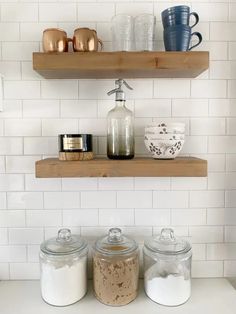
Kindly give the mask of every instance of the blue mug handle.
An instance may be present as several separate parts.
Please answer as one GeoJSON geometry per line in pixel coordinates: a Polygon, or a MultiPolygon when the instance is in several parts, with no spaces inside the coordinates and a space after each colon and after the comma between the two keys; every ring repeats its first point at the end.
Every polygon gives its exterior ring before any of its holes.
{"type": "Polygon", "coordinates": [[[199,45],[202,41],[202,36],[199,32],[195,32],[191,34],[191,39],[193,36],[197,36],[199,40],[198,43],[197,43],[188,49],[189,50],[191,50],[199,45]]]}
{"type": "Polygon", "coordinates": [[[196,12],[192,12],[188,15],[191,16],[192,14],[195,18],[195,23],[190,27],[193,28],[199,21],[199,17],[197,13],[196,12]]]}

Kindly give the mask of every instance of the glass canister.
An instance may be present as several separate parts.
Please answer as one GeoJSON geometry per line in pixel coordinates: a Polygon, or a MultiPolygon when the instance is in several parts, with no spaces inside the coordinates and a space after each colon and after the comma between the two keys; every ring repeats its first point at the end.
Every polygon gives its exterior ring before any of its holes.
{"type": "Polygon", "coordinates": [[[185,303],[189,298],[191,294],[191,262],[192,256],[191,245],[185,240],[175,237],[173,229],[168,228],[161,229],[161,234],[146,241],[144,245],[144,285],[147,296],[155,302],[167,306],[176,306],[185,303]]]}
{"type": "Polygon", "coordinates": [[[77,235],[73,235],[69,229],[59,229],[57,238],[52,238],[47,240],[41,244],[40,249],[41,284],[41,294],[44,301],[51,305],[60,306],[64,306],[72,304],[80,300],[87,293],[87,260],[88,250],[86,241],[77,235]]]}
{"type": "Polygon", "coordinates": [[[95,244],[93,259],[93,276],[94,292],[97,299],[101,302],[107,305],[118,306],[126,305],[136,298],[138,291],[139,265],[138,246],[135,241],[123,235],[119,228],[111,228],[109,231],[108,236],[98,239],[95,244]]]}

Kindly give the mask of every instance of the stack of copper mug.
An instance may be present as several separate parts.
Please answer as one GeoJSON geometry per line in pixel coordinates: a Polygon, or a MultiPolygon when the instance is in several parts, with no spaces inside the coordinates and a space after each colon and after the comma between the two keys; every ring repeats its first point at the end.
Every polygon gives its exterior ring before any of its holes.
{"type": "Polygon", "coordinates": [[[67,37],[67,33],[63,30],[58,28],[50,28],[43,31],[43,52],[68,52],[70,41],[73,45],[73,51],[78,52],[85,52],[98,51],[98,45],[100,44],[102,51],[103,45],[102,41],[98,38],[97,33],[95,30],[87,28],[77,28],[74,32],[73,39],[67,37]]]}

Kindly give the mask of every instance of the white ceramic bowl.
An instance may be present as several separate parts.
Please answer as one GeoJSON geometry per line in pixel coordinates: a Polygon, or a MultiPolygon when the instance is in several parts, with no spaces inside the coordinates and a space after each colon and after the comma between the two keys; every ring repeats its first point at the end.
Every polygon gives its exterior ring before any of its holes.
{"type": "Polygon", "coordinates": [[[183,134],[155,134],[157,133],[153,134],[145,133],[145,139],[150,140],[183,140],[185,139],[185,135],[183,134]]]}
{"type": "Polygon", "coordinates": [[[151,140],[145,139],[144,141],[146,147],[151,154],[154,159],[173,159],[177,157],[182,149],[184,144],[184,140],[170,140],[172,141],[164,140],[151,140]]]}
{"type": "Polygon", "coordinates": [[[145,133],[152,134],[184,134],[185,132],[185,128],[183,127],[145,127],[145,133]]]}
{"type": "Polygon", "coordinates": [[[172,122],[156,121],[158,122],[153,122],[148,124],[147,127],[178,127],[185,128],[185,123],[177,122],[172,122]]]}

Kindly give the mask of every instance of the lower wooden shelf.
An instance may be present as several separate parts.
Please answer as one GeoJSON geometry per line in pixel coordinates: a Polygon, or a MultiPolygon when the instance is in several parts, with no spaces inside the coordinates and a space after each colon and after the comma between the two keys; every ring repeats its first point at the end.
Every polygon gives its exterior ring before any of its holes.
{"type": "Polygon", "coordinates": [[[173,160],[155,160],[151,158],[137,158],[130,160],[111,160],[104,158],[98,158],[88,161],[60,161],[56,158],[50,158],[41,160],[36,162],[36,178],[51,178],[74,177],[203,177],[207,176],[207,161],[198,158],[190,157],[180,157],[173,160]]]}

